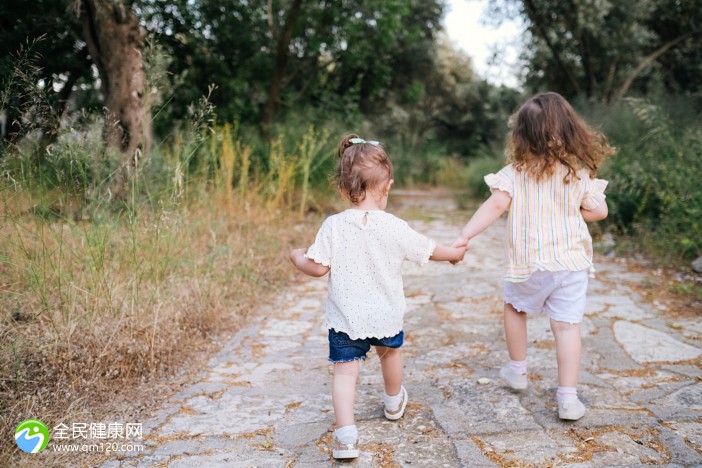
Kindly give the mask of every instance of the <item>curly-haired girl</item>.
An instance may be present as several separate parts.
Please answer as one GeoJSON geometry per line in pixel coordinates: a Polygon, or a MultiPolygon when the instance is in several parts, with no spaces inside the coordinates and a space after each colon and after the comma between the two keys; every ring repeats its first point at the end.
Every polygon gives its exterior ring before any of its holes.
{"type": "Polygon", "coordinates": [[[592,240],[585,222],[603,220],[608,213],[604,192],[607,181],[594,178],[605,158],[615,152],[604,136],[586,124],[561,95],[550,92],[536,95],[523,104],[512,118],[507,150],[510,164],[497,173],[484,176],[492,193],[471,218],[453,246],[467,246],[469,241],[492,224],[508,209],[506,244],[507,271],[504,277],[504,310],[505,332],[510,362],[500,370],[500,376],[513,389],[525,389],[527,385],[527,348],[526,315],[547,312],[556,343],[558,370],[558,414],[561,419],[578,420],[585,414],[586,408],[577,395],[581,348],[580,324],[583,317],[589,273],[592,269],[592,240]]]}

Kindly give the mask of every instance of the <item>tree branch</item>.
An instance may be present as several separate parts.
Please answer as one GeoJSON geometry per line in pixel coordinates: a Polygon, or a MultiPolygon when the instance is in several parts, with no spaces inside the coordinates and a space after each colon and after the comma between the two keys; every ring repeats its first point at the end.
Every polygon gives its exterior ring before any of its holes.
{"type": "Polygon", "coordinates": [[[628,74],[619,90],[615,94],[611,103],[615,103],[622,99],[626,94],[636,78],[652,63],[676,45],[690,37],[700,34],[700,32],[688,32],[668,42],[644,58],[635,69],[634,69],[628,74]]]}

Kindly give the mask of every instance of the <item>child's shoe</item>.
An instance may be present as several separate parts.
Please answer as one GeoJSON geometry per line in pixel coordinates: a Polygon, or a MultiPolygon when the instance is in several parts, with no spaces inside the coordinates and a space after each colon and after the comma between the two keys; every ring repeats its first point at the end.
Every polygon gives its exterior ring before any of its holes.
{"type": "Polygon", "coordinates": [[[385,417],[389,420],[396,420],[400,419],[403,415],[407,404],[408,399],[408,395],[406,389],[401,385],[401,393],[402,397],[397,409],[393,410],[388,409],[386,405],[384,409],[384,413],[385,417]]]}
{"type": "Polygon", "coordinates": [[[358,438],[353,443],[345,444],[338,440],[336,436],[334,436],[333,444],[332,453],[333,458],[338,459],[351,459],[358,458],[360,454],[360,451],[358,447],[358,438]]]}
{"type": "Polygon", "coordinates": [[[499,374],[502,379],[512,388],[517,390],[526,389],[528,384],[528,379],[526,374],[516,374],[507,366],[501,368],[499,374]]]}
{"type": "Polygon", "coordinates": [[[583,417],[586,411],[586,408],[582,402],[578,399],[576,400],[558,404],[558,414],[560,419],[569,420],[577,420],[583,417]]]}

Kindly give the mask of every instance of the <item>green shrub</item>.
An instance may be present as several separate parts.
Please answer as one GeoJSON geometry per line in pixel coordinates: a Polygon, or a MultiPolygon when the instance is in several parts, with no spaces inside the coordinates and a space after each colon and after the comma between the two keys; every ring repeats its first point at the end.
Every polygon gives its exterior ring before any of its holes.
{"type": "Polygon", "coordinates": [[[699,178],[702,171],[702,120],[691,104],[672,98],[659,104],[631,98],[610,111],[604,130],[619,152],[603,167],[602,176],[610,181],[607,192],[610,209],[609,223],[618,227],[621,231],[639,238],[645,248],[655,253],[658,258],[664,261],[677,261],[696,257],[702,253],[702,185],[699,178]]]}
{"type": "Polygon", "coordinates": [[[470,195],[482,200],[490,196],[490,190],[484,180],[484,176],[491,173],[495,173],[501,169],[505,164],[505,160],[504,156],[496,153],[491,154],[485,153],[470,161],[466,171],[466,187],[470,195]]]}

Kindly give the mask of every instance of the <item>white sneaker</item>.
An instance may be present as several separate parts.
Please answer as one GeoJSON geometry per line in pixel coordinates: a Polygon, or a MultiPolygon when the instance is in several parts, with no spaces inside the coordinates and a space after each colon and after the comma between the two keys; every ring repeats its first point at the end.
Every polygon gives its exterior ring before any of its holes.
{"type": "Polygon", "coordinates": [[[403,415],[407,404],[408,399],[408,395],[406,390],[403,385],[401,387],[402,398],[398,407],[396,410],[389,410],[386,406],[384,409],[384,413],[385,417],[389,420],[396,420],[400,419],[403,415]]]}
{"type": "Polygon", "coordinates": [[[338,459],[351,459],[358,458],[360,454],[360,451],[358,447],[358,439],[350,444],[346,444],[342,443],[334,436],[333,444],[332,453],[333,458],[338,459]]]}
{"type": "Polygon", "coordinates": [[[558,414],[560,419],[569,420],[577,420],[583,417],[586,411],[586,408],[582,402],[578,399],[565,403],[558,403],[558,414]]]}
{"type": "Polygon", "coordinates": [[[528,385],[528,378],[526,374],[517,374],[511,371],[511,369],[507,366],[501,368],[499,374],[502,379],[512,388],[517,390],[526,389],[528,385]]]}

